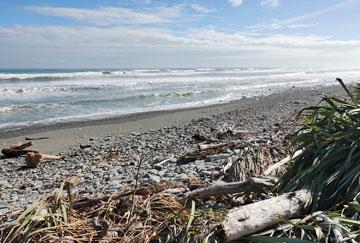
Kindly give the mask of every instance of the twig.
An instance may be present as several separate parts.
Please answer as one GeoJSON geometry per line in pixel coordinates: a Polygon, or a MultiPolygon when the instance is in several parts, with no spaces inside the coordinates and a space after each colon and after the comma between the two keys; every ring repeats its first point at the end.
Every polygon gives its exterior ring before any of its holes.
{"type": "Polygon", "coordinates": [[[38,140],[49,139],[49,137],[39,137],[35,138],[25,137],[25,140],[38,140]]]}
{"type": "Polygon", "coordinates": [[[134,205],[134,200],[138,185],[139,174],[140,172],[141,165],[144,159],[139,157],[138,155],[135,159],[136,159],[138,163],[137,168],[137,172],[135,178],[135,182],[134,191],[132,195],[131,202],[132,205],[131,210],[129,216],[128,220],[129,219],[131,219],[132,213],[133,215],[134,205]]]}
{"type": "Polygon", "coordinates": [[[172,159],[172,157],[165,159],[160,162],[153,165],[154,167],[157,166],[162,166],[163,165],[172,159]]]}

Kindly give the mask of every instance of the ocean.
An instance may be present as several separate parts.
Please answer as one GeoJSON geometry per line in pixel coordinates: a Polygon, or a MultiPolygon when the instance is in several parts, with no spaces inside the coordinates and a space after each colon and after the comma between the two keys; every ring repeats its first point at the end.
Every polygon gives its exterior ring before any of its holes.
{"type": "Polygon", "coordinates": [[[0,69],[0,131],[12,130],[34,125],[42,125],[65,122],[108,118],[127,114],[150,111],[202,106],[227,102],[245,97],[250,97],[264,95],[302,87],[328,86],[336,84],[335,78],[342,77],[346,83],[360,81],[360,69],[291,68],[200,68],[198,69],[120,69],[92,70],[58,69],[54,70],[46,69],[0,69]]]}

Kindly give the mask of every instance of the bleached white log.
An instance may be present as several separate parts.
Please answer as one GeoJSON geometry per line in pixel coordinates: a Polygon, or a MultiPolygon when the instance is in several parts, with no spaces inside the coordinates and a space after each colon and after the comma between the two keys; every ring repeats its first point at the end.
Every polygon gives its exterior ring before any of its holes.
{"type": "Polygon", "coordinates": [[[222,228],[223,239],[227,242],[236,240],[240,238],[260,231],[270,227],[279,222],[280,217],[289,219],[297,217],[303,214],[306,210],[311,199],[311,193],[307,190],[302,190],[285,194],[280,196],[257,202],[236,208],[232,209],[227,215],[221,226],[222,228]]]}

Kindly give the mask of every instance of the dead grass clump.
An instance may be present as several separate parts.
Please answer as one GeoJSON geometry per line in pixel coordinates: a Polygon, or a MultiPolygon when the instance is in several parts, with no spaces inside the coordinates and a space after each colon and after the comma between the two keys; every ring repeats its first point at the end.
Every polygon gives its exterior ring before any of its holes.
{"type": "MultiPolygon", "coordinates": [[[[286,153],[284,148],[279,148],[275,151],[276,155],[274,156],[274,152],[275,148],[268,144],[264,144],[262,145],[254,145],[246,147],[240,151],[238,155],[237,160],[233,162],[232,166],[230,168],[227,172],[225,178],[226,181],[236,182],[237,181],[244,181],[249,178],[257,176],[262,175],[267,168],[274,163],[275,158],[274,157],[278,157],[277,153],[286,153]]],[[[275,173],[279,174],[283,173],[282,171],[278,171],[275,173]]]]}
{"type": "Polygon", "coordinates": [[[185,197],[163,192],[166,189],[188,187],[190,186],[180,182],[163,182],[156,186],[144,185],[135,190],[127,189],[118,193],[94,199],[82,199],[67,195],[70,191],[64,188],[65,182],[58,191],[38,201],[21,213],[17,212],[12,216],[16,219],[9,223],[4,223],[0,229],[0,242],[32,242],[55,241],[71,241],[84,242],[104,240],[118,242],[145,242],[165,240],[177,242],[194,242],[210,233],[211,227],[203,227],[211,221],[215,225],[212,215],[221,215],[223,213],[200,208],[195,214],[195,202],[190,209],[187,205],[185,197]],[[89,200],[93,203],[80,203],[89,200]]]}

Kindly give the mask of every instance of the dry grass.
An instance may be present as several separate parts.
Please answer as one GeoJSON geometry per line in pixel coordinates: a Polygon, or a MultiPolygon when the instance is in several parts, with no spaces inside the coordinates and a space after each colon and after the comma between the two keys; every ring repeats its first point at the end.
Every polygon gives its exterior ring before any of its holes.
{"type": "Polygon", "coordinates": [[[256,147],[255,146],[247,147],[240,152],[238,160],[234,162],[234,163],[227,174],[227,181],[243,181],[249,178],[254,176],[261,175],[266,168],[271,164],[272,164],[272,160],[270,150],[270,146],[266,145],[256,147]]]}
{"type": "Polygon", "coordinates": [[[68,241],[83,242],[104,240],[118,242],[147,242],[159,240],[170,242],[195,242],[205,238],[213,228],[223,217],[226,211],[224,209],[214,210],[199,207],[198,209],[189,207],[185,197],[170,194],[163,191],[167,189],[188,187],[185,183],[162,183],[156,186],[144,185],[135,190],[127,189],[118,193],[93,200],[91,204],[78,204],[81,200],[75,198],[72,205],[67,194],[68,190],[64,190],[64,182],[58,191],[38,201],[22,212],[13,212],[13,217],[17,220],[1,225],[0,242],[32,242],[55,241],[68,241]],[[135,191],[134,201],[130,200],[135,191]]]}
{"type": "MultiPolygon", "coordinates": [[[[272,165],[277,159],[282,157],[286,157],[289,152],[289,148],[285,146],[273,146],[269,144],[263,144],[259,145],[250,145],[242,149],[238,155],[236,161],[234,161],[231,167],[226,173],[225,180],[233,182],[240,181],[244,181],[251,177],[262,175],[268,167],[272,165]]],[[[285,172],[285,168],[280,168],[273,172],[274,176],[279,176],[285,172]]]]}

